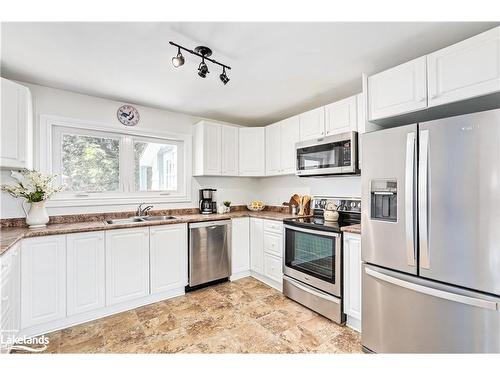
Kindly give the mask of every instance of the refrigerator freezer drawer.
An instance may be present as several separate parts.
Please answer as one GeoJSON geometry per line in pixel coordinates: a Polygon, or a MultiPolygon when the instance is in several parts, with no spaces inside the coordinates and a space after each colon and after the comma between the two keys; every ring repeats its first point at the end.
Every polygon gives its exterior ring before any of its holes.
{"type": "Polygon", "coordinates": [[[362,346],[378,353],[500,353],[500,299],[486,295],[434,282],[369,265],[363,265],[362,346]]]}

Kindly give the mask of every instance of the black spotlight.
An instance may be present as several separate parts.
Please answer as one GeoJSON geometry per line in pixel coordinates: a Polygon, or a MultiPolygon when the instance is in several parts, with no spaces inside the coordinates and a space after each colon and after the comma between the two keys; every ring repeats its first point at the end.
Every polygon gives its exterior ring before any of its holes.
{"type": "Polygon", "coordinates": [[[173,66],[177,68],[178,67],[182,66],[184,64],[185,60],[181,52],[180,48],[179,47],[177,56],[176,56],[172,58],[172,62],[173,66]]]}
{"type": "Polygon", "coordinates": [[[225,67],[223,67],[223,72],[219,75],[220,79],[225,86],[229,81],[230,80],[228,76],[227,76],[225,71],[225,67]]]}
{"type": "Polygon", "coordinates": [[[206,78],[207,73],[209,73],[208,67],[207,66],[203,59],[199,66],[198,71],[198,75],[203,78],[206,78]]]}

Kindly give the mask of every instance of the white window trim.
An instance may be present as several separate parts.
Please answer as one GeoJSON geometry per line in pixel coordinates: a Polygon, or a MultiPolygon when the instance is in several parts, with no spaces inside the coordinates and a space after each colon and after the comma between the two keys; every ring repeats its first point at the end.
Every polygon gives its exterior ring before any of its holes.
{"type": "Polygon", "coordinates": [[[87,196],[81,196],[77,193],[73,194],[57,194],[47,202],[47,207],[76,207],[106,205],[119,205],[136,204],[141,201],[146,201],[150,203],[178,203],[191,201],[192,167],[192,136],[143,128],[127,128],[121,126],[68,118],[50,115],[40,115],[40,135],[38,141],[38,151],[39,157],[35,166],[43,173],[53,174],[58,173],[52,170],[53,147],[52,141],[54,126],[97,131],[105,133],[113,133],[153,139],[171,140],[183,143],[184,150],[183,154],[184,174],[182,179],[184,183],[182,191],[175,196],[168,193],[155,191],[129,192],[115,192],[96,194],[91,193],[87,196]]]}

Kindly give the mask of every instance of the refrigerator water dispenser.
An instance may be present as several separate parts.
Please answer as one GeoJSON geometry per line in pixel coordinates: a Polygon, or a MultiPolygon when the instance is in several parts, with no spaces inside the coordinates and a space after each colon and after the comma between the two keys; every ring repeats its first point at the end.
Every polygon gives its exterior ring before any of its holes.
{"type": "Polygon", "coordinates": [[[393,222],[397,221],[397,180],[371,180],[371,219],[393,222]]]}

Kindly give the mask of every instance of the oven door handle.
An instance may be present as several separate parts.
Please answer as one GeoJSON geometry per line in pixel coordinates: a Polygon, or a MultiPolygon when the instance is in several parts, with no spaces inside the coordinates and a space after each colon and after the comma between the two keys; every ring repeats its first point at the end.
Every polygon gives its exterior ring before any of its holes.
{"type": "Polygon", "coordinates": [[[289,229],[295,231],[312,234],[315,234],[323,236],[336,237],[340,237],[340,233],[331,232],[327,231],[316,230],[308,229],[300,227],[288,225],[286,225],[282,226],[286,229],[289,229]]]}

